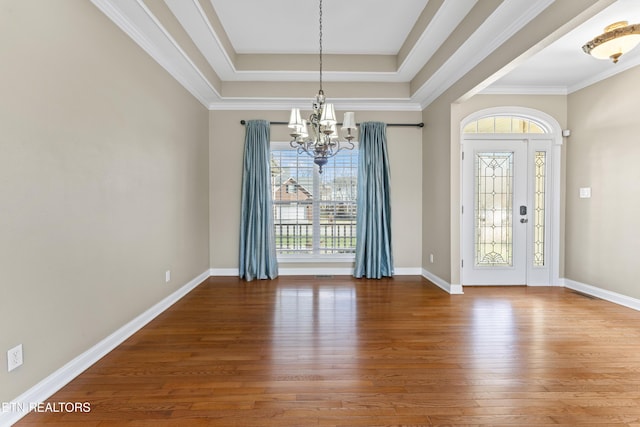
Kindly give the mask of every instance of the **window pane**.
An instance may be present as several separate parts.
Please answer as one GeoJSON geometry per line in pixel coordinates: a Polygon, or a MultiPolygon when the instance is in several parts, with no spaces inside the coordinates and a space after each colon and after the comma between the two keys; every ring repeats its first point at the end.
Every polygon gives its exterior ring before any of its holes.
{"type": "Polygon", "coordinates": [[[464,129],[463,128],[463,133],[477,133],[477,120],[466,125],[464,129]]]}
{"type": "Polygon", "coordinates": [[[527,133],[528,131],[528,126],[529,122],[523,119],[522,119],[514,117],[512,119],[512,132],[515,133],[527,133]]]}
{"type": "Polygon", "coordinates": [[[312,159],[306,156],[298,156],[295,150],[272,150],[272,172],[274,219],[277,251],[282,254],[311,253],[312,249],[311,243],[313,166],[312,159]]]}
{"type": "Polygon", "coordinates": [[[495,129],[495,124],[494,117],[488,117],[490,118],[485,118],[478,120],[478,133],[494,133],[495,129]]]}
{"type": "Polygon", "coordinates": [[[546,133],[539,125],[533,122],[530,122],[530,127],[529,132],[532,133],[546,133]]]}
{"type": "Polygon", "coordinates": [[[329,160],[323,168],[323,173],[319,174],[312,158],[305,153],[299,154],[294,149],[272,149],[272,170],[274,217],[277,253],[282,254],[338,254],[355,252],[355,237],[357,186],[358,150],[344,150],[329,160]]]}
{"type": "Polygon", "coordinates": [[[511,125],[511,117],[496,117],[495,122],[495,132],[498,133],[510,133],[512,132],[511,125]]]}
{"type": "Polygon", "coordinates": [[[320,232],[319,253],[324,254],[355,253],[355,242],[357,186],[357,151],[342,151],[337,156],[333,157],[323,169],[323,173],[320,177],[321,182],[320,203],[320,232]]]}

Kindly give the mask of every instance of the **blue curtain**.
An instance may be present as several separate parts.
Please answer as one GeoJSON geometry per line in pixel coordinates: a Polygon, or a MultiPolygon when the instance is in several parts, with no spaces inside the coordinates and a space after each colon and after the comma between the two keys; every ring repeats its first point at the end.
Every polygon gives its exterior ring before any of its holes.
{"type": "Polygon", "coordinates": [[[381,122],[363,122],[360,127],[357,209],[357,221],[356,232],[357,238],[354,277],[379,278],[393,275],[393,261],[391,241],[391,220],[389,166],[386,138],[386,124],[381,122]]]}
{"type": "Polygon", "coordinates": [[[246,125],[246,129],[242,188],[239,273],[240,277],[248,281],[255,279],[272,279],[278,276],[278,270],[275,246],[275,235],[273,221],[270,163],[270,129],[268,121],[260,120],[249,120],[246,125]]]}

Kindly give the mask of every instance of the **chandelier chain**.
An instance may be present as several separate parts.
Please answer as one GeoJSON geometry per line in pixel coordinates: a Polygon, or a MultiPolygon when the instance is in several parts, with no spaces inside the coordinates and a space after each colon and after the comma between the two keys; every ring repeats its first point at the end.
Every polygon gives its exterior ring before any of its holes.
{"type": "Polygon", "coordinates": [[[322,38],[323,34],[322,27],[322,0],[320,0],[319,5],[319,77],[320,91],[322,94],[322,65],[323,67],[322,56],[323,51],[322,38]]]}
{"type": "Polygon", "coordinates": [[[352,141],[355,137],[351,132],[356,129],[355,117],[353,112],[345,113],[342,130],[346,129],[347,133],[345,137],[346,143],[340,141],[340,137],[337,128],[337,122],[333,103],[327,103],[323,90],[323,0],[319,0],[319,13],[318,17],[319,29],[319,90],[312,104],[312,112],[308,120],[302,120],[299,108],[292,108],[289,125],[292,130],[290,146],[300,153],[305,153],[313,158],[314,164],[318,166],[318,173],[322,173],[323,167],[329,160],[344,149],[352,150],[356,147],[352,141]]]}

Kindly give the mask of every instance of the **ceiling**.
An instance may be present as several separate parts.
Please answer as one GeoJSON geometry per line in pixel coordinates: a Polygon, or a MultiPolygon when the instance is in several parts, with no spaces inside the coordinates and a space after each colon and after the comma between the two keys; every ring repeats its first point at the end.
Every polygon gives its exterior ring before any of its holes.
{"type": "MultiPolygon", "coordinates": [[[[514,58],[488,72],[483,68],[483,79],[472,84],[476,93],[512,93],[567,94],[640,63],[640,49],[623,56],[618,64],[595,59],[581,52],[581,45],[602,32],[605,25],[622,20],[640,23],[640,0],[459,0],[323,0],[323,79],[326,93],[339,107],[352,109],[421,110],[484,63],[486,58],[508,54],[514,58]],[[562,22],[553,22],[564,13],[569,17],[562,22]]],[[[91,1],[209,109],[287,109],[293,106],[306,107],[318,88],[319,9],[317,0],[93,0],[91,1]]]]}

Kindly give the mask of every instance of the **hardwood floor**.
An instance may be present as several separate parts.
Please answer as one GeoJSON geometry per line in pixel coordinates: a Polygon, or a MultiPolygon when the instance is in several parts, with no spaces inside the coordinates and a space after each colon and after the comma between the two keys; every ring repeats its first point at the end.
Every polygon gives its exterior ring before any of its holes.
{"type": "Polygon", "coordinates": [[[75,426],[201,426],[276,426],[489,425],[640,426],[640,312],[588,297],[560,288],[494,287],[465,288],[465,295],[449,295],[420,277],[399,277],[387,280],[356,280],[349,277],[320,278],[283,277],[276,280],[246,283],[233,278],[211,278],[52,397],[49,402],[89,402],[91,412],[30,414],[16,425],[75,426]]]}

